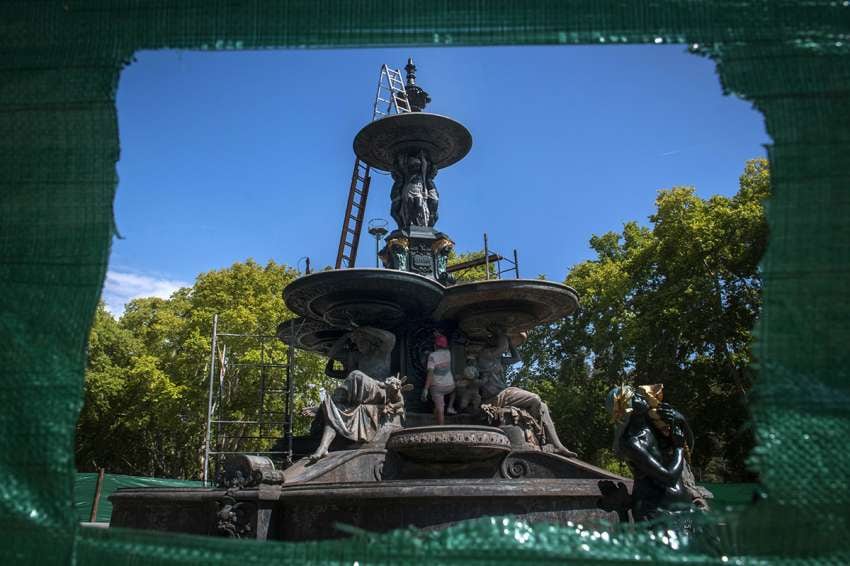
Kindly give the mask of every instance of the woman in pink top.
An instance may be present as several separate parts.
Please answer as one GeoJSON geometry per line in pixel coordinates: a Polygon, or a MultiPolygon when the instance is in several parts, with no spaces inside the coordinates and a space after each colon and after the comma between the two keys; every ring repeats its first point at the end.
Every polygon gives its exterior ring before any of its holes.
{"type": "Polygon", "coordinates": [[[438,425],[444,424],[444,417],[447,406],[449,414],[454,414],[453,403],[454,399],[455,383],[451,369],[452,367],[451,352],[448,347],[448,339],[441,334],[435,334],[435,350],[429,354],[427,361],[427,379],[422,394],[422,401],[426,401],[430,392],[434,405],[434,416],[438,425]]]}

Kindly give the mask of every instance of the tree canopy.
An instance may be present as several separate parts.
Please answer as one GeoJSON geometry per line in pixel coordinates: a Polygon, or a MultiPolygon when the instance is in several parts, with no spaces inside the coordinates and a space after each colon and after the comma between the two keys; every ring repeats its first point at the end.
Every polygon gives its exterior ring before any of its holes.
{"type": "MultiPolygon", "coordinates": [[[[286,347],[273,337],[278,323],[292,317],[282,300],[282,288],[298,275],[293,269],[271,262],[264,266],[250,260],[199,275],[192,287],[178,290],[168,299],[144,298],[131,301],[117,321],[101,304],[90,334],[84,408],[78,423],[76,454],[78,470],[92,470],[103,466],[113,473],[192,478],[201,474],[207,410],[212,323],[214,314],[219,315],[218,332],[268,336],[263,347],[252,337],[224,337],[219,340],[216,364],[228,362],[217,408],[227,420],[259,420],[258,390],[262,379],[268,391],[263,408],[265,421],[282,421],[284,397],[282,390],[286,347]],[[278,367],[258,367],[261,361],[277,363],[278,367]]],[[[320,358],[298,351],[294,374],[296,431],[306,429],[307,423],[297,416],[303,404],[316,401],[318,394],[311,386],[326,386],[320,358]]],[[[225,426],[224,432],[230,437],[220,447],[224,450],[268,450],[282,428],[249,424],[225,426]]],[[[216,388],[222,374],[216,371],[216,388]]]]}
{"type": "Polygon", "coordinates": [[[611,387],[624,383],[637,384],[664,383],[665,399],[688,416],[697,439],[693,465],[697,475],[709,480],[734,480],[746,476],[745,460],[753,441],[746,427],[747,397],[754,375],[750,346],[755,319],[759,311],[761,283],[758,264],[767,244],[767,228],[762,206],[769,193],[769,174],[766,159],[747,161],[736,195],[698,198],[693,187],[676,187],[658,192],[649,227],[628,221],[621,231],[592,236],[589,243],[597,257],[571,267],[565,282],[577,290],[582,304],[577,313],[559,323],[533,331],[521,352],[523,363],[513,380],[540,393],[549,403],[561,436],[584,458],[605,466],[612,459],[610,425],[604,406],[605,395],[611,387]]]}

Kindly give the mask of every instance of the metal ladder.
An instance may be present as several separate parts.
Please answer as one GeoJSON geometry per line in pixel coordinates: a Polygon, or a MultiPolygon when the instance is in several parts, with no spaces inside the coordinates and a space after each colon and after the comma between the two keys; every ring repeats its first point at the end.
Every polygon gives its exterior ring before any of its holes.
{"type": "MultiPolygon", "coordinates": [[[[356,157],[352,175],[335,265],[335,269],[355,267],[357,254],[371,178],[370,167],[356,157]]],[[[388,115],[410,112],[411,110],[400,71],[383,64],[381,70],[372,115],[372,121],[388,115]]]]}

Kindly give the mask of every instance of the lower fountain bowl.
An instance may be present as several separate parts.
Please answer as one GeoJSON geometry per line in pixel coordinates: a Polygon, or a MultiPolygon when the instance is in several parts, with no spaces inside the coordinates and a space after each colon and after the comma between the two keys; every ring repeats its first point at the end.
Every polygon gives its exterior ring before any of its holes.
{"type": "Polygon", "coordinates": [[[502,430],[493,427],[469,425],[443,425],[403,429],[391,434],[387,441],[387,451],[397,453],[402,457],[412,461],[439,464],[466,463],[505,456],[511,449],[510,439],[502,430]]]}

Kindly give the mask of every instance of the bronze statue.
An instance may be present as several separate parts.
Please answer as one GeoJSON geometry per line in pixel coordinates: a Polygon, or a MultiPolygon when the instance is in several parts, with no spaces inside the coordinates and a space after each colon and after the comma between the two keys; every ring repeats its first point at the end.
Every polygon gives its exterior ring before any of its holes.
{"type": "Polygon", "coordinates": [[[355,329],[339,338],[329,351],[325,372],[330,377],[339,379],[346,378],[353,370],[359,370],[374,379],[382,381],[390,375],[391,354],[396,342],[395,335],[387,331],[371,327],[364,326],[355,329]],[[343,361],[343,370],[335,370],[334,363],[335,359],[343,361]]]}
{"type": "Polygon", "coordinates": [[[318,407],[306,410],[308,415],[323,419],[324,426],[319,448],[309,457],[313,462],[327,455],[331,443],[338,433],[350,440],[361,443],[371,441],[386,422],[400,424],[404,414],[404,402],[401,392],[413,388],[397,377],[389,377],[392,350],[395,345],[395,337],[392,333],[379,329],[365,326],[356,328],[339,339],[330,350],[325,372],[329,377],[344,378],[343,383],[335,389],[332,395],[324,398],[318,407]],[[334,369],[334,360],[344,356],[343,370],[334,369]]]}
{"type": "Polygon", "coordinates": [[[461,413],[469,410],[470,413],[476,415],[480,412],[480,407],[482,401],[480,391],[481,382],[479,379],[479,373],[475,356],[467,356],[466,363],[462,374],[456,381],[456,393],[455,404],[457,412],[461,413]]]}
{"type": "Polygon", "coordinates": [[[543,433],[543,446],[547,445],[552,452],[567,457],[575,457],[576,453],[569,450],[561,443],[545,402],[536,394],[517,387],[509,386],[505,380],[505,368],[516,363],[520,360],[514,345],[505,333],[497,333],[488,345],[481,349],[477,357],[479,377],[481,381],[482,409],[492,416],[499,412],[493,409],[514,408],[527,412],[539,425],[543,433]],[[509,356],[503,355],[509,351],[509,356]]]}
{"type": "MultiPolygon", "coordinates": [[[[626,461],[634,475],[633,491],[629,503],[635,521],[642,521],[691,509],[693,495],[685,484],[683,473],[687,466],[685,455],[687,450],[690,430],[685,419],[678,411],[658,400],[657,395],[660,390],[658,386],[629,387],[624,385],[609,391],[606,405],[616,426],[613,448],[615,453],[626,461]]],[[[612,493],[613,487],[600,485],[604,495],[612,493]]]]}
{"type": "Polygon", "coordinates": [[[324,398],[318,407],[308,410],[308,414],[324,419],[324,426],[321,440],[317,449],[309,458],[313,463],[326,456],[331,443],[338,433],[353,442],[364,443],[373,440],[381,428],[386,424],[401,426],[404,416],[404,403],[403,392],[411,390],[413,385],[405,383],[407,378],[390,377],[383,381],[375,380],[359,370],[350,373],[332,395],[324,398]]]}
{"type": "Polygon", "coordinates": [[[429,213],[428,226],[433,227],[436,223],[438,219],[438,215],[439,193],[434,182],[434,178],[436,177],[438,171],[436,167],[430,166],[426,168],[426,202],[429,213]]]}
{"type": "Polygon", "coordinates": [[[394,181],[391,191],[391,215],[398,225],[398,229],[405,229],[411,226],[426,227],[432,227],[436,221],[437,217],[438,194],[432,178],[436,175],[436,170],[431,164],[427,154],[423,149],[416,152],[401,152],[396,155],[391,173],[394,181]]]}

